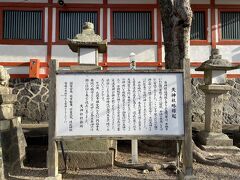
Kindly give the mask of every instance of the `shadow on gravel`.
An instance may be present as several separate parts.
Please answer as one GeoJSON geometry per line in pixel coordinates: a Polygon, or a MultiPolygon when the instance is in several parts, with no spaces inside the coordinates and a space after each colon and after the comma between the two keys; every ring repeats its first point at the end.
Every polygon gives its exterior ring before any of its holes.
{"type": "Polygon", "coordinates": [[[76,175],[68,174],[64,174],[63,177],[63,179],[67,180],[74,179],[89,180],[139,180],[139,178],[122,177],[116,176],[111,176],[95,175],[76,175]]]}

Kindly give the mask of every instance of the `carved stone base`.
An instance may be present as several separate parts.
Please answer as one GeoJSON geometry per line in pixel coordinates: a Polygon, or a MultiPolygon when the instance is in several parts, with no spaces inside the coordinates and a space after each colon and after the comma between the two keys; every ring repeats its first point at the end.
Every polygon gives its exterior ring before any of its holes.
{"type": "Polygon", "coordinates": [[[233,156],[240,155],[240,148],[239,148],[235,146],[209,146],[201,145],[200,147],[201,149],[210,153],[217,154],[221,154],[225,156],[230,156],[235,155],[233,156]]]}
{"type": "Polygon", "coordinates": [[[202,131],[198,133],[198,138],[200,142],[202,145],[213,146],[233,146],[233,140],[231,139],[226,135],[222,133],[214,133],[202,131]]]}

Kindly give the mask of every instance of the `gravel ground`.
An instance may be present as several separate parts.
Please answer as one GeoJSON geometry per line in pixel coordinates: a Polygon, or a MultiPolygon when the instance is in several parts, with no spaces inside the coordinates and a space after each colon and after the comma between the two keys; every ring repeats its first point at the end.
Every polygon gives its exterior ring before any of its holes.
{"type": "MultiPolygon", "coordinates": [[[[67,173],[63,173],[63,179],[66,180],[74,179],[89,180],[133,180],[152,179],[156,180],[161,179],[177,179],[177,175],[173,171],[169,170],[150,171],[149,173],[143,174],[141,170],[123,168],[115,167],[107,169],[102,169],[80,170],[72,171],[68,170],[67,173]]],[[[224,179],[231,180],[240,180],[240,169],[236,169],[226,168],[214,166],[210,166],[197,163],[193,164],[194,171],[194,175],[200,180],[204,179],[209,180],[220,180],[224,179]]],[[[16,180],[25,179],[32,180],[39,179],[43,180],[47,175],[47,168],[37,168],[25,167],[19,174],[11,175],[8,179],[16,180]]],[[[176,158],[170,155],[155,153],[150,153],[140,150],[139,157],[139,163],[151,162],[152,163],[161,163],[165,162],[172,161],[176,158]]],[[[128,162],[131,158],[130,150],[124,146],[119,152],[116,160],[120,162],[128,162]]],[[[240,162],[240,156],[239,158],[239,164],[240,162]]]]}

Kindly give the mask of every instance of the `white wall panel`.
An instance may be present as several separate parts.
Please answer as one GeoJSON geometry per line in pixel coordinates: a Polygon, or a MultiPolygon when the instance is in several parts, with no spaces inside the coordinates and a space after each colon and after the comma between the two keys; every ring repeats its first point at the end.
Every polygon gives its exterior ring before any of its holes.
{"type": "Polygon", "coordinates": [[[109,45],[108,48],[108,61],[111,62],[129,62],[129,56],[131,52],[134,52],[136,55],[136,61],[141,62],[153,62],[157,61],[157,46],[155,45],[109,45]]]}
{"type": "Polygon", "coordinates": [[[44,61],[46,60],[47,52],[47,46],[43,45],[0,45],[0,61],[5,62],[29,62],[31,58],[32,59],[38,59],[42,61],[44,61]]]}
{"type": "Polygon", "coordinates": [[[190,67],[190,73],[193,74],[203,74],[203,71],[196,71],[194,70],[198,67],[190,67]]]}
{"type": "Polygon", "coordinates": [[[191,62],[202,62],[208,60],[210,55],[211,50],[211,46],[206,45],[204,46],[192,46],[194,45],[190,46],[190,58],[191,62]]]}
{"type": "Polygon", "coordinates": [[[108,0],[108,4],[156,4],[157,2],[157,0],[108,0]]]}
{"type": "Polygon", "coordinates": [[[215,0],[215,4],[240,4],[240,1],[238,0],[215,0]]]}
{"type": "MultiPolygon", "coordinates": [[[[13,67],[5,66],[5,67],[9,74],[29,74],[29,66],[23,66],[13,67]]],[[[40,74],[46,74],[46,68],[42,67],[44,68],[40,68],[40,74]]]]}
{"type": "Polygon", "coordinates": [[[20,0],[0,0],[0,2],[12,2],[25,3],[48,3],[48,0],[26,0],[28,1],[20,0]]]}
{"type": "MultiPolygon", "coordinates": [[[[53,45],[52,50],[52,59],[55,59],[60,61],[69,62],[76,62],[78,61],[77,54],[77,53],[72,52],[68,46],[69,45],[53,45]]],[[[103,58],[103,55],[101,54],[99,54],[99,62],[101,62],[103,58]]]]}
{"type": "Polygon", "coordinates": [[[191,4],[210,4],[210,0],[191,0],[191,4]]]}
{"type": "MultiPolygon", "coordinates": [[[[64,0],[65,3],[74,3],[89,4],[102,4],[103,2],[103,0],[64,0]]],[[[57,3],[59,1],[57,0],[53,0],[54,3],[57,3]]]]}
{"type": "Polygon", "coordinates": [[[240,62],[240,46],[238,45],[217,45],[217,47],[220,51],[220,55],[221,54],[223,59],[226,59],[232,62],[240,62]]]}
{"type": "MultiPolygon", "coordinates": [[[[195,45],[197,46],[192,45],[191,47],[190,45],[190,58],[191,62],[202,62],[208,60],[210,55],[211,50],[211,46],[209,45],[201,45],[203,46],[195,45]]],[[[164,63],[165,61],[165,54],[164,45],[162,48],[162,59],[164,63]]]]}

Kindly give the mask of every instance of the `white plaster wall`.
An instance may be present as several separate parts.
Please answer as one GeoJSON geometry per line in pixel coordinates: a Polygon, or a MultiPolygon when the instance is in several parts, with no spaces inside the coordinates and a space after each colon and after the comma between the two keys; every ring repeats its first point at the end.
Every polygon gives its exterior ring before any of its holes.
{"type": "Polygon", "coordinates": [[[238,0],[215,0],[215,4],[240,4],[240,1],[238,0]]]}
{"type": "Polygon", "coordinates": [[[190,67],[190,73],[193,74],[203,74],[203,71],[196,71],[194,70],[198,67],[190,67]]]}
{"type": "MultiPolygon", "coordinates": [[[[64,0],[65,3],[73,3],[88,4],[102,4],[103,2],[103,0],[64,0]]],[[[59,1],[57,0],[53,0],[54,3],[57,3],[59,1]]]]}
{"type": "Polygon", "coordinates": [[[240,74],[240,69],[237,69],[233,70],[227,71],[227,74],[240,74]]]}
{"type": "Polygon", "coordinates": [[[20,0],[0,0],[0,2],[12,2],[25,3],[48,3],[48,0],[26,0],[28,1],[20,0]]]}
{"type": "Polygon", "coordinates": [[[153,62],[157,61],[157,46],[155,45],[109,45],[108,48],[108,61],[111,62],[129,62],[129,56],[131,52],[134,52],[136,55],[136,61],[139,62],[153,62]]]}
{"type": "Polygon", "coordinates": [[[220,55],[221,54],[223,59],[226,59],[230,61],[231,62],[240,62],[240,45],[217,45],[217,47],[220,51],[220,55]]]}
{"type": "Polygon", "coordinates": [[[211,50],[211,46],[210,45],[200,46],[192,46],[194,45],[190,46],[190,56],[191,62],[203,62],[209,59],[210,54],[211,50]]]}
{"type": "MultiPolygon", "coordinates": [[[[52,59],[54,59],[58,60],[62,62],[76,62],[78,61],[77,54],[77,53],[72,52],[68,46],[69,45],[53,45],[52,48],[52,59]]],[[[102,62],[103,56],[102,54],[99,54],[99,62],[102,62]]]]}
{"type": "Polygon", "coordinates": [[[32,59],[38,59],[42,61],[46,61],[47,51],[47,46],[45,45],[0,45],[0,61],[5,62],[29,62],[31,58],[32,59]]]}
{"type": "MultiPolygon", "coordinates": [[[[27,66],[11,67],[7,67],[9,66],[5,67],[9,74],[29,74],[29,67],[27,66]]],[[[46,68],[42,67],[44,68],[40,68],[40,74],[46,74],[46,68]]]]}
{"type": "Polygon", "coordinates": [[[156,4],[157,2],[157,0],[108,0],[108,4],[156,4]]]}
{"type": "Polygon", "coordinates": [[[210,0],[191,0],[191,4],[210,4],[210,0]]]}
{"type": "MultiPolygon", "coordinates": [[[[211,46],[209,45],[202,45],[204,46],[197,45],[193,45],[191,46],[190,47],[190,58],[191,62],[203,62],[209,59],[210,54],[211,50],[211,46]]],[[[165,62],[165,54],[164,45],[162,48],[162,61],[165,62]]]]}

